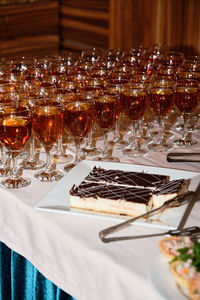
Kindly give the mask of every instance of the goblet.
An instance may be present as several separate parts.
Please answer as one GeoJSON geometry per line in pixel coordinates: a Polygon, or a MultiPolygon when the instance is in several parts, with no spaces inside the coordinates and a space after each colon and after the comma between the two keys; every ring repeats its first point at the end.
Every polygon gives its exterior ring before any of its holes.
{"type": "Polygon", "coordinates": [[[110,94],[105,92],[103,96],[97,97],[95,100],[95,104],[96,122],[102,130],[103,131],[104,139],[103,152],[102,156],[97,157],[95,160],[107,161],[111,161],[120,162],[119,158],[112,156],[108,148],[108,134],[115,124],[117,119],[119,108],[119,98],[118,94],[110,94]]]}
{"type": "Polygon", "coordinates": [[[15,188],[19,188],[24,187],[30,184],[30,179],[24,177],[20,177],[17,165],[17,157],[20,153],[26,144],[31,134],[31,115],[29,109],[22,109],[18,110],[17,106],[5,106],[1,108],[0,117],[0,131],[1,141],[5,146],[11,156],[12,164],[11,174],[10,177],[5,179],[1,181],[1,186],[12,189],[15,188]]]}
{"type": "Polygon", "coordinates": [[[119,98],[118,105],[116,113],[116,119],[114,137],[113,141],[109,142],[109,146],[119,149],[125,148],[128,144],[128,142],[123,139],[123,134],[120,130],[121,121],[122,119],[125,108],[125,104],[124,99],[125,99],[124,92],[129,81],[126,79],[119,77],[118,78],[114,78],[108,81],[108,82],[106,86],[106,93],[111,95],[114,94],[118,94],[119,98]]]}
{"type": "Polygon", "coordinates": [[[124,107],[126,115],[131,119],[132,123],[132,127],[133,141],[131,145],[122,151],[123,156],[124,155],[131,156],[144,156],[147,152],[146,150],[141,148],[141,138],[138,138],[140,127],[139,121],[143,118],[148,102],[148,90],[145,84],[143,83],[133,83],[126,87],[124,101],[124,107]]]}
{"type": "Polygon", "coordinates": [[[73,163],[67,164],[64,168],[65,171],[69,171],[72,168],[77,165],[77,163],[81,160],[80,153],[80,145],[82,141],[88,134],[92,128],[94,121],[95,116],[94,112],[94,108],[93,95],[87,92],[80,92],[76,93],[76,97],[74,100],[66,99],[64,106],[64,121],[65,127],[69,135],[74,138],[76,148],[75,159],[73,163]]]}
{"type": "Polygon", "coordinates": [[[164,125],[165,121],[165,117],[171,110],[173,108],[174,102],[175,89],[173,81],[169,80],[167,80],[164,75],[164,77],[157,78],[153,80],[150,86],[150,105],[158,119],[159,131],[158,137],[157,140],[152,142],[153,143],[148,144],[148,148],[149,150],[158,151],[167,151],[172,148],[172,146],[166,142],[166,139],[164,133],[165,127],[164,125]]]}
{"type": "Polygon", "coordinates": [[[35,174],[34,176],[41,181],[56,181],[62,178],[64,174],[56,170],[53,167],[51,160],[50,151],[53,146],[61,135],[63,130],[63,122],[64,118],[63,105],[59,101],[55,101],[51,99],[47,99],[45,100],[40,100],[35,102],[32,108],[32,126],[34,134],[43,145],[45,149],[46,153],[46,164],[45,169],[40,172],[35,174]]]}
{"type": "MultiPolygon", "coordinates": [[[[57,144],[57,148],[55,153],[53,156],[54,161],[56,161],[56,163],[66,163],[72,160],[73,158],[73,156],[69,154],[66,154],[66,152],[63,147],[63,132],[62,134],[58,139],[57,144]]],[[[75,95],[71,90],[63,88],[57,88],[55,91],[55,93],[56,99],[60,101],[64,104],[64,102],[68,100],[72,101],[75,99],[75,95]]]]}
{"type": "Polygon", "coordinates": [[[197,144],[197,141],[191,138],[192,132],[191,133],[189,129],[190,127],[190,117],[192,112],[197,108],[199,101],[199,83],[197,80],[193,79],[179,79],[178,81],[177,79],[176,90],[175,104],[179,111],[180,111],[183,118],[184,123],[183,130],[183,134],[181,138],[176,140],[174,140],[174,145],[179,146],[191,146],[197,144]]]}
{"type": "MultiPolygon", "coordinates": [[[[96,147],[95,139],[93,137],[94,134],[96,129],[94,125],[91,130],[89,132],[87,137],[86,138],[86,144],[84,148],[83,146],[81,150],[83,154],[87,156],[87,158],[92,158],[101,154],[102,154],[102,150],[96,147]]],[[[80,91],[89,92],[93,95],[93,99],[94,99],[102,94],[103,94],[103,90],[98,86],[92,85],[87,85],[80,88],[80,91]]]]}

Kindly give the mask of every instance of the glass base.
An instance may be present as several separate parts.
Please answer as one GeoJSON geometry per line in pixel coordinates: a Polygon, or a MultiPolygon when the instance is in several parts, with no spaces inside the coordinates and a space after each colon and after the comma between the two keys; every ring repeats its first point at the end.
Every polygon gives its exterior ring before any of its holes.
{"type": "Polygon", "coordinates": [[[5,188],[12,189],[16,189],[28,186],[29,184],[30,186],[31,180],[29,178],[25,177],[20,177],[15,179],[11,178],[7,178],[1,181],[1,186],[5,188]]]}
{"type": "MultiPolygon", "coordinates": [[[[153,140],[149,137],[147,136],[145,137],[140,137],[141,143],[141,144],[144,143],[146,144],[151,142],[153,140]]],[[[130,136],[132,137],[128,138],[129,143],[131,144],[135,141],[135,137],[134,136],[130,136]]]]}
{"type": "Polygon", "coordinates": [[[97,148],[84,148],[82,149],[81,150],[81,151],[83,154],[84,155],[87,157],[89,157],[98,156],[102,154],[102,150],[97,148]]]}
{"type": "Polygon", "coordinates": [[[148,144],[147,148],[150,150],[160,152],[168,151],[172,149],[173,147],[172,145],[165,143],[159,143],[161,144],[157,143],[159,144],[155,143],[151,143],[149,144],[148,144]]]}
{"type": "MultiPolygon", "coordinates": [[[[172,132],[168,131],[164,131],[163,135],[166,139],[169,138],[173,138],[174,136],[174,134],[172,132]]],[[[152,131],[149,135],[153,138],[158,137],[160,134],[160,132],[158,131],[152,131]]]]}
{"type": "Polygon", "coordinates": [[[101,157],[97,157],[92,160],[97,161],[103,161],[116,162],[120,162],[120,159],[118,157],[110,156],[99,156],[101,157]]]}
{"type": "Polygon", "coordinates": [[[147,155],[148,152],[144,149],[138,149],[126,148],[128,149],[124,149],[122,152],[122,155],[126,156],[137,157],[142,157],[146,155],[147,155]]]}
{"type": "Polygon", "coordinates": [[[174,146],[184,147],[188,147],[193,146],[199,143],[197,142],[199,141],[197,141],[193,139],[177,139],[179,140],[174,140],[174,146]]]}
{"type": "Polygon", "coordinates": [[[111,141],[108,143],[108,147],[111,147],[117,149],[123,149],[128,146],[128,142],[124,140],[120,140],[116,141],[111,141]]]}
{"type": "Polygon", "coordinates": [[[2,165],[2,169],[0,166],[0,177],[8,176],[10,173],[10,168],[8,167],[3,167],[2,165]]]}
{"type": "Polygon", "coordinates": [[[74,157],[70,154],[56,154],[52,156],[52,160],[55,162],[60,164],[70,162],[73,158],[74,157]]]}
{"type": "Polygon", "coordinates": [[[25,169],[30,170],[34,170],[42,168],[45,166],[45,162],[41,160],[37,159],[32,159],[31,161],[31,159],[26,161],[22,164],[22,168],[25,169]]]}
{"type": "Polygon", "coordinates": [[[44,169],[44,171],[34,174],[34,177],[41,181],[45,182],[49,182],[56,181],[60,180],[64,175],[62,172],[56,171],[54,170],[50,172],[46,172],[44,169]]]}

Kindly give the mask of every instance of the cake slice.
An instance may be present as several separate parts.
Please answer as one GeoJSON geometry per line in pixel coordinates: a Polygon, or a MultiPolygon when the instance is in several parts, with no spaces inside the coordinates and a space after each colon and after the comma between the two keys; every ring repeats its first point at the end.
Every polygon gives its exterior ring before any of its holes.
{"type": "Polygon", "coordinates": [[[169,180],[169,176],[164,175],[150,174],[150,173],[126,171],[118,170],[108,170],[98,167],[94,167],[92,170],[85,179],[85,181],[95,182],[108,184],[125,186],[141,188],[147,188],[153,190],[154,190],[159,183],[164,182],[169,180]]]}
{"type": "Polygon", "coordinates": [[[73,186],[70,191],[70,195],[71,207],[76,208],[101,212],[117,214],[119,215],[136,216],[143,214],[152,209],[152,193],[150,190],[146,189],[133,188],[114,185],[108,185],[100,183],[83,181],[79,186],[73,186]]]}
{"type": "Polygon", "coordinates": [[[190,180],[178,179],[179,180],[174,180],[166,182],[160,182],[157,186],[154,192],[153,193],[153,207],[156,208],[161,206],[167,201],[171,199],[188,191],[188,187],[190,182],[190,180]]]}

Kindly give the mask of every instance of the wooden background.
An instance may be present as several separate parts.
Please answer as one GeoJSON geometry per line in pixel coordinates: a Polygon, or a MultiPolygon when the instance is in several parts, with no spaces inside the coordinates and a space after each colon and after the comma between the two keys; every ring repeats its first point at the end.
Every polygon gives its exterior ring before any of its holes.
{"type": "Polygon", "coordinates": [[[34,53],[43,51],[56,51],[59,49],[71,49],[75,51],[81,51],[82,49],[94,47],[105,48],[120,48],[124,49],[137,47],[141,45],[148,47],[153,44],[157,44],[161,43],[167,45],[169,48],[183,51],[185,55],[200,55],[200,0],[82,0],[57,0],[53,1],[41,1],[38,3],[31,3],[14,5],[0,6],[0,54],[21,53],[25,52],[34,53]]]}

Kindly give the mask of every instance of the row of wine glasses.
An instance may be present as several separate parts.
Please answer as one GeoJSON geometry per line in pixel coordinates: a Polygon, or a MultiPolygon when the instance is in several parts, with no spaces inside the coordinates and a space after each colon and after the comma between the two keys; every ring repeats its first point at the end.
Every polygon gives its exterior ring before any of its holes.
{"type": "MultiPolygon", "coordinates": [[[[191,146],[197,142],[192,138],[191,116],[198,121],[199,91],[199,83],[200,61],[198,57],[184,59],[183,54],[178,52],[170,52],[158,47],[147,49],[141,46],[138,50],[132,49],[125,51],[118,49],[104,51],[99,49],[88,49],[77,56],[67,52],[60,56],[52,56],[28,58],[23,57],[9,60],[4,64],[0,64],[0,105],[2,109],[1,125],[4,125],[4,118],[11,119],[11,114],[7,116],[4,112],[4,108],[9,106],[16,107],[16,114],[24,109],[30,112],[29,116],[31,132],[28,138],[30,146],[29,155],[23,162],[23,168],[34,170],[45,167],[41,172],[35,173],[35,177],[42,181],[60,180],[64,173],[56,171],[56,163],[65,163],[64,171],[68,171],[77,164],[83,156],[97,160],[119,161],[119,157],[113,156],[112,149],[120,149],[123,156],[134,157],[147,155],[151,151],[167,151],[174,146],[191,146]],[[171,133],[165,130],[166,124],[171,122],[172,116],[182,114],[184,121],[183,127],[178,118],[176,127],[183,131],[182,139],[175,139],[173,145],[166,142],[171,133]],[[65,151],[63,139],[67,132],[67,142],[74,141],[76,150],[75,159],[65,151]],[[46,150],[46,162],[40,160],[38,151],[35,145],[39,141],[46,150]],[[95,139],[103,134],[103,149],[96,148],[95,139]],[[151,136],[147,134],[147,129],[157,124],[160,132],[152,131],[151,136]],[[127,140],[123,137],[130,131],[132,136],[127,140]],[[113,132],[113,139],[108,141],[109,132],[113,132]],[[145,142],[147,146],[143,148],[145,142]]],[[[0,171],[2,175],[8,175],[10,167],[6,163],[7,156],[6,149],[11,153],[12,151],[1,137],[1,162],[0,171]]],[[[21,185],[10,183],[9,187],[16,187],[21,185]]],[[[21,131],[14,125],[16,132],[21,131]]]]}

